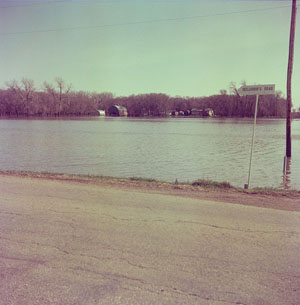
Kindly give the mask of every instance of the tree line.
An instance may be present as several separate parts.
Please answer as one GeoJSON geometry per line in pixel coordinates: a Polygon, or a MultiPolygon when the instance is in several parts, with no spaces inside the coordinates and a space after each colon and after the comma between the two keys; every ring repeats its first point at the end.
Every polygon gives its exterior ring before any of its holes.
{"type": "MultiPolygon", "coordinates": [[[[24,78],[20,81],[14,80],[6,83],[6,88],[0,90],[0,116],[39,116],[44,117],[73,116],[88,116],[97,115],[100,109],[104,110],[108,112],[109,107],[116,104],[126,107],[129,115],[133,117],[150,116],[166,116],[173,112],[188,113],[192,108],[203,109],[211,108],[216,116],[225,117],[252,117],[254,113],[255,103],[255,96],[240,97],[234,84],[231,84],[229,93],[225,90],[220,90],[219,94],[206,97],[173,97],[160,93],[155,93],[135,95],[124,97],[116,97],[111,93],[92,93],[80,91],[73,91],[71,85],[66,83],[62,78],[56,78],[53,83],[44,82],[43,86],[41,90],[36,89],[32,80],[24,78]]],[[[282,97],[280,92],[277,92],[275,96],[259,96],[258,117],[286,117],[286,100],[282,97]]]]}

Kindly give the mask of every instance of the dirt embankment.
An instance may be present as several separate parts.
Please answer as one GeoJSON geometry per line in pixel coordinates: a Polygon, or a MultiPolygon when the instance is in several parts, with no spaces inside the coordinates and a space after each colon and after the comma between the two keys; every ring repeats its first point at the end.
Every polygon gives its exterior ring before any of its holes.
{"type": "Polygon", "coordinates": [[[282,210],[293,211],[300,211],[300,192],[296,191],[292,191],[261,189],[246,190],[235,188],[220,188],[213,185],[209,186],[196,186],[189,184],[178,184],[133,178],[128,179],[104,177],[82,176],[62,174],[41,173],[23,172],[0,171],[0,176],[21,177],[29,179],[37,179],[63,181],[73,183],[97,185],[104,187],[122,189],[134,192],[156,193],[173,195],[177,196],[195,198],[202,200],[208,200],[226,203],[238,204],[252,206],[282,210]]]}

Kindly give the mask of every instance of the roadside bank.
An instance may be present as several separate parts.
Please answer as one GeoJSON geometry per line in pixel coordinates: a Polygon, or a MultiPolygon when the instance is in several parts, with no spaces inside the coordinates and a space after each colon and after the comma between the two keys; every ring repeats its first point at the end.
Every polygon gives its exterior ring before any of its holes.
{"type": "Polygon", "coordinates": [[[108,188],[114,188],[137,192],[156,193],[186,197],[195,198],[202,200],[211,200],[220,202],[245,205],[291,211],[300,211],[300,192],[295,190],[284,190],[272,188],[257,188],[246,190],[234,187],[226,182],[216,182],[208,180],[200,180],[190,183],[180,183],[176,182],[172,183],[135,177],[129,178],[119,178],[81,175],[74,175],[54,173],[42,173],[19,171],[0,171],[0,176],[6,176],[18,178],[19,177],[26,179],[33,179],[52,180],[64,182],[68,182],[74,184],[83,184],[96,185],[108,188]]]}

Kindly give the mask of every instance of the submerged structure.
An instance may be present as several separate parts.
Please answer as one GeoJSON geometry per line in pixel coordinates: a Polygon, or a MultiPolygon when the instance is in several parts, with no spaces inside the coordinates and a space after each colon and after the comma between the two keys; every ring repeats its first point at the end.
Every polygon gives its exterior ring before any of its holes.
{"type": "Polygon", "coordinates": [[[99,116],[106,116],[105,110],[97,110],[99,114],[99,116]]]}
{"type": "Polygon", "coordinates": [[[191,110],[191,115],[194,116],[209,117],[213,117],[214,115],[214,113],[212,109],[210,108],[202,109],[194,108],[192,109],[191,110]]]}
{"type": "Polygon", "coordinates": [[[113,105],[109,107],[108,111],[108,115],[111,116],[119,117],[120,116],[127,116],[128,114],[127,109],[125,107],[118,105],[113,105]]]}

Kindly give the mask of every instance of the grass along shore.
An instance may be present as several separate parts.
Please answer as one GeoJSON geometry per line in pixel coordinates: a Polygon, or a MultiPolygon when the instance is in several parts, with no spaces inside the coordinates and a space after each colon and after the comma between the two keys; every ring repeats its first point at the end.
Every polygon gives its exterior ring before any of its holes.
{"type": "Polygon", "coordinates": [[[84,183],[110,185],[143,188],[149,188],[153,190],[157,189],[159,190],[163,189],[168,190],[173,189],[187,191],[209,191],[232,192],[250,194],[257,194],[275,196],[300,197],[300,191],[294,190],[286,190],[277,188],[267,187],[262,188],[258,187],[247,189],[232,186],[228,181],[220,182],[209,180],[201,179],[191,182],[186,182],[182,183],[177,181],[177,179],[172,183],[149,178],[134,177],[126,178],[101,176],[87,175],[81,175],[57,173],[21,171],[0,171],[0,175],[5,176],[12,176],[53,180],[70,181],[84,183]]]}

